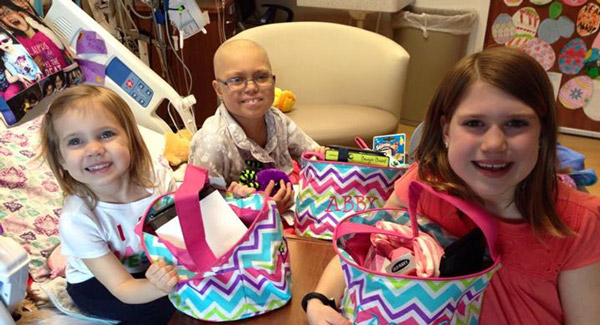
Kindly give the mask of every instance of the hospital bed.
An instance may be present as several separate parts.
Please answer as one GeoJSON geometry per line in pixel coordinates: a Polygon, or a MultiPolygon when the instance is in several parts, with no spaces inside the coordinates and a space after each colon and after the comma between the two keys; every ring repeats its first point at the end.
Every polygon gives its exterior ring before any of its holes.
{"type": "MultiPolygon", "coordinates": [[[[4,226],[4,234],[0,243],[0,324],[11,324],[12,320],[7,310],[12,308],[24,297],[28,270],[35,280],[44,279],[44,264],[51,248],[58,244],[58,212],[62,205],[62,195],[48,166],[35,159],[39,137],[38,131],[41,117],[36,117],[21,125],[0,131],[0,195],[0,202],[6,213],[0,212],[0,220],[4,226]],[[21,242],[22,247],[14,242],[21,242]]],[[[82,30],[96,32],[106,44],[108,54],[88,54],[75,56],[107,66],[105,85],[116,92],[131,106],[143,137],[153,157],[159,156],[163,152],[164,133],[171,129],[155,112],[164,99],[175,109],[187,129],[193,134],[196,130],[192,107],[196,100],[193,96],[181,97],[171,86],[70,0],[54,0],[43,21],[69,46],[71,53],[75,53],[76,38],[82,30]]],[[[40,115],[46,109],[37,107],[35,111],[40,115]]]]}

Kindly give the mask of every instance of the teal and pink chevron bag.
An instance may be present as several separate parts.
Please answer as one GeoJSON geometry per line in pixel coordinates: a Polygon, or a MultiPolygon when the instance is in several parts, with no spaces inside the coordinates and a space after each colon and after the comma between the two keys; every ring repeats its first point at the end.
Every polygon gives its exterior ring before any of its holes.
{"type": "Polygon", "coordinates": [[[405,172],[407,168],[389,167],[384,167],[354,163],[331,161],[327,161],[318,153],[306,152],[302,155],[299,188],[296,203],[296,211],[294,223],[295,232],[299,235],[331,240],[335,229],[340,220],[356,212],[382,207],[393,191],[394,183],[405,172]]]}
{"type": "Polygon", "coordinates": [[[149,259],[153,262],[163,259],[167,263],[175,265],[179,278],[176,291],[168,295],[169,299],[178,310],[194,318],[210,321],[227,321],[243,319],[261,314],[282,307],[291,299],[291,272],[286,241],[283,235],[282,225],[276,205],[263,193],[254,194],[246,198],[226,197],[227,202],[238,216],[243,216],[244,220],[254,220],[244,235],[234,246],[221,256],[215,256],[207,245],[199,199],[199,193],[208,179],[208,172],[204,169],[189,165],[186,170],[184,182],[176,192],[162,196],[156,200],[136,227],[136,232],[141,239],[142,245],[149,259]],[[144,227],[145,219],[154,212],[174,201],[187,250],[178,248],[171,243],[158,237],[151,229],[144,227]]]}
{"type": "Polygon", "coordinates": [[[409,189],[409,209],[397,208],[376,209],[357,213],[341,221],[335,231],[334,238],[334,247],[340,259],[347,288],[341,302],[341,310],[343,315],[355,324],[478,324],[484,291],[494,274],[500,267],[499,258],[494,248],[497,230],[492,216],[479,206],[436,191],[428,185],[418,182],[411,182],[409,189]],[[449,245],[459,240],[425,217],[416,215],[417,203],[422,191],[426,191],[450,203],[469,217],[481,231],[480,244],[486,247],[488,253],[482,256],[488,263],[482,263],[478,271],[465,275],[449,277],[421,277],[377,272],[363,266],[370,239],[372,234],[386,235],[399,241],[409,242],[424,232],[436,239],[439,244],[450,251],[449,245]],[[380,220],[402,224],[412,229],[412,236],[404,236],[399,233],[381,229],[374,226],[380,220]]]}

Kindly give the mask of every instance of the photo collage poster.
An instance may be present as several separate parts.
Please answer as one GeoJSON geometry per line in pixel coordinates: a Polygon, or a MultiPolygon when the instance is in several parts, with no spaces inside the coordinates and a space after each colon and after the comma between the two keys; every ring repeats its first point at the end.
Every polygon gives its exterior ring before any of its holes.
{"type": "Polygon", "coordinates": [[[73,58],[59,38],[38,16],[27,0],[0,0],[0,112],[4,123],[8,126],[13,126],[29,120],[29,116],[38,116],[40,112],[35,112],[36,105],[42,102],[39,106],[43,109],[55,94],[68,87],[82,82],[82,72],[73,58]]]}

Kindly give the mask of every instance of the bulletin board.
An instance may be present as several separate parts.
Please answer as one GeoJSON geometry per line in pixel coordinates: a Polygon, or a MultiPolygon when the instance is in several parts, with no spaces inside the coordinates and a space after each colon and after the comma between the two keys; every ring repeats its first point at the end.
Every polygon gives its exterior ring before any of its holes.
{"type": "Polygon", "coordinates": [[[554,87],[556,99],[558,120],[562,132],[591,136],[600,138],[600,33],[600,2],[596,0],[495,0],[490,2],[490,7],[484,44],[485,47],[502,45],[520,48],[531,55],[546,69],[554,87]]]}

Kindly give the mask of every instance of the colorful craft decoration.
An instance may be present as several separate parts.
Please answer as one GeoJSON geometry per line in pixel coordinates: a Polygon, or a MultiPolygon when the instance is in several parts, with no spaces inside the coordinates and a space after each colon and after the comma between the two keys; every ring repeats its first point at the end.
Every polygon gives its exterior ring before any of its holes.
{"type": "Polygon", "coordinates": [[[504,0],[504,2],[507,6],[512,7],[513,7],[517,6],[521,4],[523,0],[504,0]]]}
{"type": "Polygon", "coordinates": [[[580,36],[584,37],[593,34],[597,32],[600,26],[600,6],[597,4],[591,2],[582,7],[578,14],[577,19],[577,32],[580,36]]]}
{"type": "MultiPolygon", "coordinates": [[[[587,104],[582,108],[586,116],[595,121],[600,121],[600,96],[599,91],[595,91],[592,96],[589,100],[587,104]]],[[[600,89],[600,80],[593,80],[594,89],[600,89]]]]}
{"type": "Polygon", "coordinates": [[[597,34],[593,42],[592,43],[592,47],[595,48],[600,49],[600,34],[597,34]]]}
{"type": "Polygon", "coordinates": [[[514,39],[516,31],[513,21],[511,16],[505,13],[501,13],[503,14],[498,15],[494,22],[492,26],[492,36],[494,40],[497,44],[504,44],[514,39]]]}
{"type": "Polygon", "coordinates": [[[559,54],[559,69],[562,73],[570,75],[574,75],[580,72],[584,65],[585,56],[587,51],[587,47],[584,41],[580,38],[575,38],[568,42],[561,50],[559,54]]]}
{"type": "Polygon", "coordinates": [[[566,127],[596,131],[600,124],[600,95],[596,95],[600,86],[600,0],[504,0],[490,7],[486,45],[499,44],[520,49],[535,59],[547,72],[551,80],[558,109],[566,108],[561,113],[560,124],[566,127]],[[579,112],[569,112],[583,107],[584,116],[579,112]]]}
{"type": "Polygon", "coordinates": [[[551,44],[552,44],[562,37],[565,38],[569,38],[573,35],[575,28],[575,23],[566,16],[562,16],[557,19],[548,18],[542,21],[538,29],[538,37],[543,40],[551,44]]]}
{"type": "Polygon", "coordinates": [[[594,79],[598,78],[600,75],[600,50],[594,47],[587,51],[584,63],[584,68],[588,76],[594,79]]]}
{"type": "Polygon", "coordinates": [[[564,84],[561,88],[559,92],[558,98],[560,102],[565,108],[572,109],[578,109],[584,107],[592,96],[594,88],[593,80],[589,77],[584,75],[585,76],[578,76],[573,78],[564,84]]]}
{"type": "Polygon", "coordinates": [[[526,7],[518,10],[512,17],[516,30],[516,36],[519,37],[519,36],[528,38],[532,38],[536,35],[540,20],[539,16],[537,12],[534,8],[530,7],[526,7]]]}
{"type": "Polygon", "coordinates": [[[554,51],[550,45],[546,42],[538,38],[532,38],[523,48],[524,52],[525,52],[531,56],[547,71],[554,65],[556,58],[554,51]]]}
{"type": "Polygon", "coordinates": [[[580,6],[586,3],[588,1],[586,0],[562,0],[563,3],[569,6],[571,6],[575,7],[580,6]]]}
{"type": "Polygon", "coordinates": [[[556,19],[561,15],[562,11],[563,8],[562,3],[555,1],[549,7],[549,17],[553,19],[556,19]]]}

